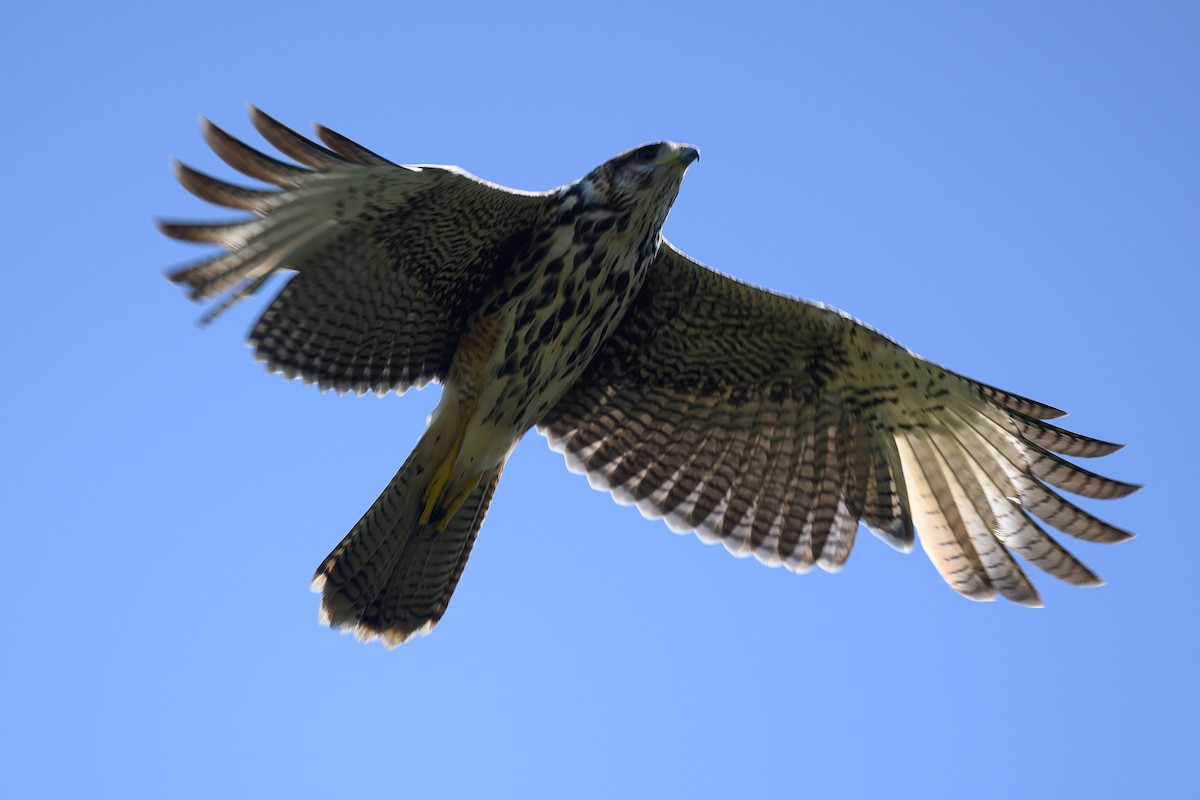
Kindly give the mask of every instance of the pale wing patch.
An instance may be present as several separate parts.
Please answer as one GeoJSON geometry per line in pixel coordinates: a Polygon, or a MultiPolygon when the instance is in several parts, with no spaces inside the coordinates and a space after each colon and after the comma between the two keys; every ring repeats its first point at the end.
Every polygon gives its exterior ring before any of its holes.
{"type": "Polygon", "coordinates": [[[665,245],[640,298],[585,375],[538,426],[572,471],[587,473],[590,483],[678,532],[693,530],[704,542],[721,542],[732,554],[803,573],[815,565],[834,572],[846,564],[860,521],[890,545],[905,552],[913,547],[915,523],[922,546],[945,581],[964,596],[985,601],[998,594],[1023,605],[1041,605],[1039,595],[1015,556],[1073,585],[1098,585],[1101,580],[1037,525],[1032,516],[1078,538],[1116,542],[1130,535],[1067,502],[1045,484],[1097,498],[1122,497],[1138,487],[1081,469],[1060,456],[1097,457],[1116,451],[1118,445],[1075,434],[1043,421],[1063,414],[1057,408],[965,378],[922,359],[842,313],[747,286],[705,268],[665,245]]]}

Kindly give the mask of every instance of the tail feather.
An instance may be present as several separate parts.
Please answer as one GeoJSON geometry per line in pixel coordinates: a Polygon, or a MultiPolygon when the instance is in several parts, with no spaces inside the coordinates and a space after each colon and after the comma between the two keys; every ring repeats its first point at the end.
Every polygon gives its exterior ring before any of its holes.
{"type": "Polygon", "coordinates": [[[433,525],[420,525],[421,498],[429,469],[417,448],[373,505],[317,569],[312,582],[312,591],[322,593],[320,620],[336,628],[350,630],[363,642],[379,638],[389,648],[431,631],[443,615],[467,561],[504,465],[487,474],[441,531],[433,525]]]}

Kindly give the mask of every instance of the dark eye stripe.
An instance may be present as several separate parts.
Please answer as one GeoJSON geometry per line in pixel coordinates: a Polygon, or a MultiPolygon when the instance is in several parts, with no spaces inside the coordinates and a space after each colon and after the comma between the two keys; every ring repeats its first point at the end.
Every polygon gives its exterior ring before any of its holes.
{"type": "Polygon", "coordinates": [[[658,145],[648,145],[636,151],[634,155],[635,158],[640,161],[650,161],[654,159],[658,150],[658,145]]]}

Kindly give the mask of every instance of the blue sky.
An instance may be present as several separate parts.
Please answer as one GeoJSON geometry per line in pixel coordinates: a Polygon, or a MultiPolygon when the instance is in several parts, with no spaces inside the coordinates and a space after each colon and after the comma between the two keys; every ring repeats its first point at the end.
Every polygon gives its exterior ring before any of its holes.
{"type": "Polygon", "coordinates": [[[1193,517],[1200,186],[1197,7],[1188,3],[796,3],[794,8],[611,5],[335,6],[283,3],[22,5],[8,14],[2,69],[7,309],[0,319],[6,374],[3,497],[8,607],[0,761],[12,797],[406,796],[972,796],[1166,796],[1194,784],[1197,537],[1193,517]],[[434,634],[389,653],[317,627],[311,571],[375,497],[416,441],[438,390],[382,399],[335,397],[263,373],[241,342],[259,307],[248,302],[208,329],[161,271],[199,254],[154,233],[152,216],[219,217],[172,182],[169,156],[230,176],[199,139],[197,114],[246,136],[245,100],[299,128],[317,119],[397,161],[451,163],[519,189],[550,189],[640,141],[669,138],[698,144],[705,158],[690,171],[665,233],[686,252],[740,278],[842,307],[930,358],[972,376],[1071,410],[1068,427],[1130,445],[1099,465],[1107,475],[1149,484],[1129,500],[1084,505],[1141,536],[1126,545],[1073,548],[1110,583],[1087,591],[1040,578],[1044,611],[957,599],[919,552],[903,557],[864,532],[843,574],[793,576],[682,537],[593,491],[533,434],[517,449],[448,614],[434,634]]]}

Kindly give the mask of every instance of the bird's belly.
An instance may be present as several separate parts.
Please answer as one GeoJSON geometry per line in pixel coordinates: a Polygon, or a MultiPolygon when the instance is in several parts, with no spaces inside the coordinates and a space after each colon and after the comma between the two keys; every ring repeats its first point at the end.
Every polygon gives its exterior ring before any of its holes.
{"type": "Polygon", "coordinates": [[[455,456],[455,483],[466,483],[471,475],[503,462],[527,430],[539,421],[580,376],[619,323],[640,289],[655,252],[652,246],[635,247],[609,239],[577,240],[567,227],[546,238],[536,258],[514,265],[506,281],[471,319],[453,359],[441,403],[433,416],[438,425],[456,430],[463,449],[455,456]]]}
{"type": "Polygon", "coordinates": [[[522,433],[537,422],[580,376],[622,319],[641,284],[644,272],[633,257],[601,254],[602,261],[598,272],[586,262],[560,280],[549,279],[542,291],[515,305],[512,332],[491,364],[494,378],[482,406],[489,408],[489,416],[498,422],[506,421],[522,433]]]}

